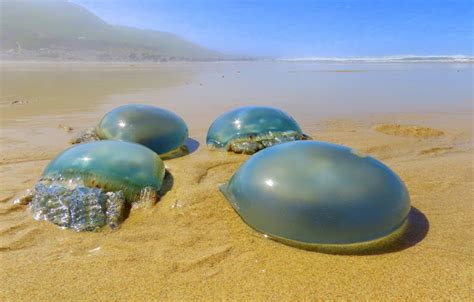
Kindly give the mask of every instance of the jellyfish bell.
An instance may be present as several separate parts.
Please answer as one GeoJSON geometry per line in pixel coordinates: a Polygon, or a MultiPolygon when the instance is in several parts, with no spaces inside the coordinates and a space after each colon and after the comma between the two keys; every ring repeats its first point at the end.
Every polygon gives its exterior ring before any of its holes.
{"type": "Polygon", "coordinates": [[[102,140],[118,140],[132,142],[144,145],[160,155],[161,159],[167,159],[183,155],[187,153],[187,149],[185,143],[188,138],[188,129],[186,124],[183,119],[174,113],[165,109],[149,105],[133,104],[118,107],[105,114],[97,126],[85,131],[71,141],[73,143],[79,143],[87,141],[102,140]]]}
{"type": "Polygon", "coordinates": [[[242,165],[227,183],[221,186],[221,191],[244,221],[253,228],[276,240],[295,246],[329,252],[341,252],[355,250],[359,247],[364,248],[375,248],[379,245],[400,235],[406,226],[407,217],[410,210],[410,200],[406,187],[397,175],[382,163],[369,156],[361,156],[349,148],[337,145],[312,141],[299,141],[285,143],[264,150],[254,155],[242,165]]]}
{"type": "Polygon", "coordinates": [[[42,178],[31,192],[30,203],[33,216],[39,220],[47,220],[66,228],[71,228],[78,231],[93,231],[107,224],[113,228],[118,226],[123,217],[126,204],[146,202],[155,197],[162,186],[165,172],[164,164],[157,154],[151,150],[139,144],[120,141],[98,141],[76,145],[64,151],[51,161],[45,169],[42,178]]]}
{"type": "Polygon", "coordinates": [[[238,153],[252,154],[260,150],[270,146],[289,141],[310,139],[303,133],[300,127],[294,119],[286,113],[279,109],[271,107],[248,106],[235,109],[225,113],[220,116],[213,122],[208,131],[206,141],[209,148],[231,151],[238,153]]]}
{"type": "Polygon", "coordinates": [[[107,191],[115,191],[122,190],[127,200],[134,201],[138,200],[141,190],[146,187],[152,187],[159,190],[162,184],[165,171],[163,162],[157,155],[149,149],[143,146],[138,144],[120,141],[98,141],[74,146],[64,151],[51,161],[45,169],[43,173],[43,177],[54,177],[58,175],[69,179],[80,178],[88,186],[101,188],[107,191]]]}

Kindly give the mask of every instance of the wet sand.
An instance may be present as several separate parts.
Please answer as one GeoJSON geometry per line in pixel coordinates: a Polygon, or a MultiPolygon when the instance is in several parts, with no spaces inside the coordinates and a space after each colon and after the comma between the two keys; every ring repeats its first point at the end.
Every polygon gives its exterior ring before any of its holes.
{"type": "Polygon", "coordinates": [[[101,64],[57,66],[50,64],[11,64],[2,65],[0,192],[0,300],[224,300],[271,300],[358,299],[384,300],[415,299],[469,299],[472,295],[472,234],[473,163],[472,88],[465,86],[472,78],[472,65],[372,65],[354,66],[299,64],[260,65],[255,63],[168,64],[151,66],[107,65],[101,64]],[[226,181],[248,156],[208,151],[204,143],[207,128],[218,114],[233,107],[248,104],[272,105],[281,107],[297,119],[305,132],[317,140],[347,145],[382,160],[404,180],[410,193],[413,208],[408,232],[396,246],[367,255],[333,255],[301,250],[264,238],[244,223],[217,189],[217,185],[226,181]],[[169,192],[151,209],[134,209],[118,231],[112,232],[106,228],[96,233],[76,233],[45,222],[33,221],[26,206],[11,205],[14,196],[33,185],[50,159],[68,145],[68,140],[77,132],[96,123],[103,113],[117,105],[138,102],[163,106],[183,116],[190,128],[190,155],[165,161],[174,182],[169,192]],[[386,86],[364,91],[369,83],[388,81],[386,86]],[[72,127],[71,132],[57,125],[72,127]]]}

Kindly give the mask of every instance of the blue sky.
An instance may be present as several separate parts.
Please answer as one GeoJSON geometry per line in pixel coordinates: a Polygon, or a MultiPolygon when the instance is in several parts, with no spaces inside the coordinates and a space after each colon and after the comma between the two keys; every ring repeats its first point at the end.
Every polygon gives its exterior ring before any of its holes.
{"type": "Polygon", "coordinates": [[[228,53],[278,57],[311,57],[383,56],[404,54],[425,55],[472,54],[474,41],[473,26],[473,1],[468,0],[290,0],[103,0],[71,0],[91,10],[109,23],[173,32],[187,39],[213,49],[228,53]]]}

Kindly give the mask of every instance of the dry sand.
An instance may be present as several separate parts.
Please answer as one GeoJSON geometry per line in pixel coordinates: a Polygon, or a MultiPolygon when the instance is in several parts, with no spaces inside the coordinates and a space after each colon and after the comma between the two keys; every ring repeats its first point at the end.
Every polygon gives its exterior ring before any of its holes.
{"type": "Polygon", "coordinates": [[[151,209],[134,209],[118,231],[103,230],[96,233],[79,233],[61,229],[50,223],[33,221],[26,206],[11,205],[13,196],[33,185],[50,159],[67,145],[68,139],[87,124],[92,124],[101,113],[100,107],[94,116],[82,109],[71,109],[73,116],[43,119],[37,118],[18,126],[4,124],[2,128],[2,150],[0,164],[0,301],[27,300],[43,301],[72,300],[277,300],[354,299],[386,300],[415,299],[472,299],[472,262],[473,142],[472,113],[391,114],[313,121],[303,118],[301,125],[309,135],[318,140],[347,145],[380,159],[401,176],[409,190],[413,207],[410,217],[411,227],[397,246],[369,255],[333,255],[301,250],[264,238],[244,223],[217,189],[217,185],[226,181],[248,156],[208,151],[204,143],[206,124],[215,118],[214,112],[202,112],[199,123],[191,119],[190,124],[202,125],[191,130],[192,135],[201,145],[189,155],[165,162],[174,179],[172,189],[151,209]]]}

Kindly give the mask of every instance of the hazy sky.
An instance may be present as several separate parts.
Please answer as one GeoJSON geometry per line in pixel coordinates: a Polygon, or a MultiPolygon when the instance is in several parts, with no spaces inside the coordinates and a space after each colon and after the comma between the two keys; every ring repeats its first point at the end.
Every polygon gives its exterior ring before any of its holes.
{"type": "Polygon", "coordinates": [[[72,0],[82,5],[110,23],[172,32],[207,47],[229,53],[283,57],[320,56],[376,56],[405,54],[428,55],[461,54],[473,54],[473,0],[294,0],[115,0],[72,0]]]}

